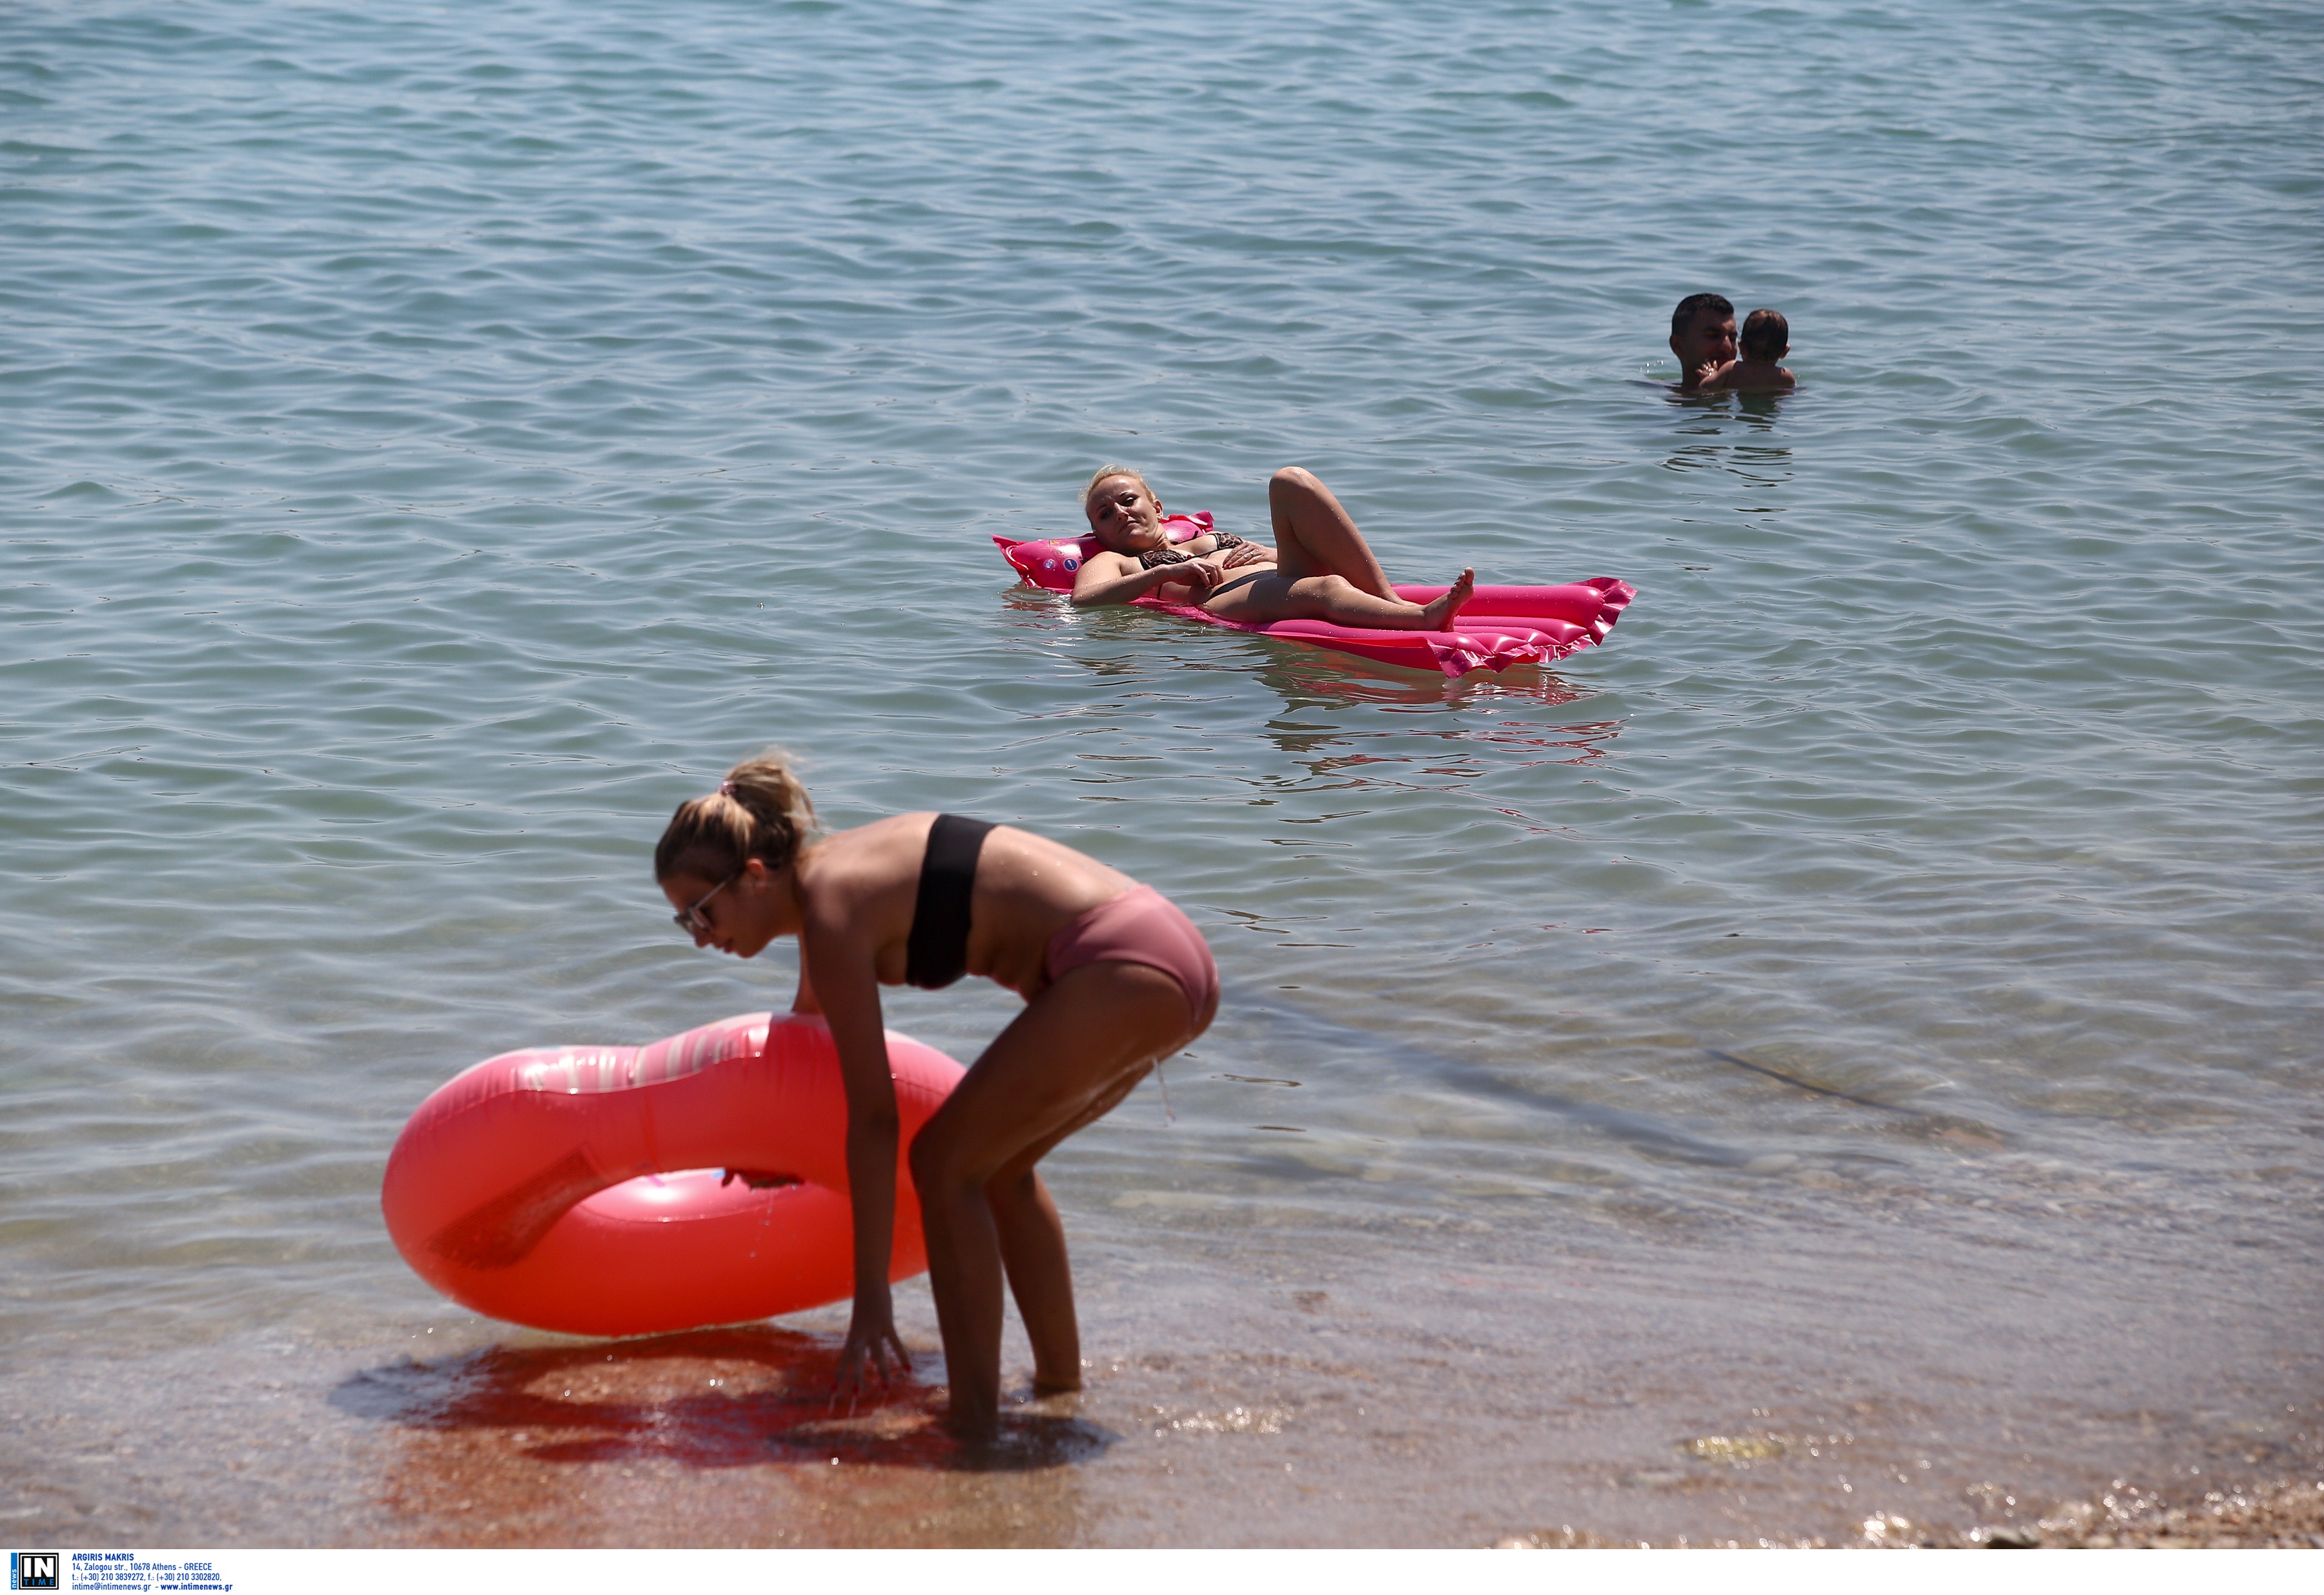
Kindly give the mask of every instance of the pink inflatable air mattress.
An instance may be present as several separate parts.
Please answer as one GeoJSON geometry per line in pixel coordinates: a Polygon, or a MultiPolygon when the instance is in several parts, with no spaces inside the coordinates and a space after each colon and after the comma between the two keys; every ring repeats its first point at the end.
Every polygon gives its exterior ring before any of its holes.
{"type": "MultiPolygon", "coordinates": [[[[1454,678],[1476,669],[1502,670],[1513,664],[1550,662],[1604,640],[1636,592],[1630,585],[1611,577],[1556,585],[1480,585],[1452,632],[1436,633],[1360,628],[1305,619],[1258,623],[1225,620],[1194,604],[1148,596],[1132,601],[1139,605],[1231,629],[1331,648],[1394,665],[1440,671],[1454,678]]],[[[1097,547],[1094,537],[1022,541],[995,536],[1002,554],[1027,581],[1048,589],[1070,593],[1081,564],[1097,547]]],[[[1185,541],[1211,530],[1212,518],[1208,513],[1171,517],[1164,523],[1176,541],[1185,541]]],[[[1398,585],[1393,590],[1406,601],[1425,604],[1443,594],[1446,587],[1398,585]]]]}

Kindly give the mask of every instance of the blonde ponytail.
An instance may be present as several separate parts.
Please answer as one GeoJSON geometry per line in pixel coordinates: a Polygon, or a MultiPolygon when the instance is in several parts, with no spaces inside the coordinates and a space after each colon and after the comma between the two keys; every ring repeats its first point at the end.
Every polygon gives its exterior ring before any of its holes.
{"type": "Polygon", "coordinates": [[[793,862],[801,845],[815,833],[816,818],[809,796],[779,751],[771,749],[741,761],[728,772],[718,791],[679,804],[654,852],[654,873],[658,882],[683,874],[706,880],[721,880],[739,871],[754,856],[777,871],[793,862]]]}

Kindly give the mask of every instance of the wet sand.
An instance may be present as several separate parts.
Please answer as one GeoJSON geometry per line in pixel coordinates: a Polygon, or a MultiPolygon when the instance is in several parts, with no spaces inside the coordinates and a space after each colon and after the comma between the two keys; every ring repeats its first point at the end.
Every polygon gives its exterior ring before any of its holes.
{"type": "MultiPolygon", "coordinates": [[[[2210,1489],[2190,1504],[2178,1506],[2118,1479],[2095,1498],[2065,1502],[2034,1521],[1983,1526],[1956,1537],[1920,1540],[1923,1545],[1979,1545],[2002,1548],[2324,1548],[2324,1466],[2310,1466],[2305,1477],[2210,1489]]],[[[1904,1532],[1890,1525],[1884,1538],[1902,1544],[1904,1532]]]]}
{"type": "Polygon", "coordinates": [[[1085,1341],[1099,1355],[1084,1394],[1027,1402],[1023,1344],[1012,1324],[1010,1367],[1017,1396],[1001,1446],[964,1449],[936,1429],[943,1368],[923,1290],[899,1293],[916,1376],[888,1398],[848,1412],[825,1399],[842,1315],[611,1343],[558,1340],[441,1312],[360,1334],[294,1322],[205,1344],[18,1348],[0,1368],[0,1422],[19,1439],[0,1466],[0,1517],[24,1536],[71,1545],[825,1546],[1834,1544],[2309,1542],[2324,1463],[2314,1404],[2274,1402],[2216,1365],[2184,1381],[2208,1406],[2143,1414],[2098,1414],[1999,1372],[1981,1408],[1922,1347],[1888,1346],[1889,1364],[1797,1378],[1797,1351],[1758,1345],[1770,1325],[1744,1294],[1711,1299],[1698,1277],[1640,1280],[1576,1251],[1563,1264],[1569,1306],[1554,1317],[1497,1264],[1459,1259],[1429,1298],[1374,1297],[1248,1242],[1272,1272],[1217,1274],[1097,1249],[1083,1259],[1085,1341]]]}
{"type": "Polygon", "coordinates": [[[503,1349],[350,1370],[327,1392],[327,1416],[297,1412],[308,1389],[253,1367],[219,1380],[180,1370],[171,1420],[154,1424],[11,1410],[11,1425],[48,1459],[38,1470],[9,1465],[7,1518],[20,1537],[75,1545],[749,1546],[1419,1545],[2324,1546],[2324,1461],[2312,1445],[2304,1472],[2230,1471],[2234,1441],[2195,1443],[2196,1462],[2040,1497],[1979,1481],[1858,1517],[1803,1499],[1797,1472],[1838,1452],[1864,1475],[1896,1459],[1891,1437],[1875,1433],[1702,1437],[1647,1465],[1600,1476],[1576,1458],[1515,1480],[1463,1474],[1451,1437],[1406,1430],[1354,1400],[1316,1400],[1295,1367],[1213,1363],[1162,1401],[1154,1367],[1099,1369],[1087,1394],[1019,1406],[1000,1446],[968,1451],[934,1428],[935,1392],[923,1386],[853,1413],[829,1408],[818,1394],[831,1368],[832,1341],[770,1331],[724,1331],[622,1346],[503,1349]]]}
{"type": "Polygon", "coordinates": [[[2124,1513],[2109,1504],[2074,1503],[2066,1523],[2036,1525],[2038,1544],[2080,1546],[2119,1545],[2324,1548],[2324,1468],[2310,1467],[2307,1478],[2237,1488],[2206,1495],[2201,1504],[2191,1507],[2156,1507],[2153,1511],[2124,1513]]]}

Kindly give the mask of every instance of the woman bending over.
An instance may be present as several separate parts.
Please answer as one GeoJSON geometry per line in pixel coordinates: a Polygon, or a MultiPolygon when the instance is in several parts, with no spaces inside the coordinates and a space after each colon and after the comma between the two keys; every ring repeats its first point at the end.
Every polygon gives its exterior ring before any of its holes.
{"type": "Polygon", "coordinates": [[[1058,1213],[1035,1167],[1055,1145],[1117,1105],[1154,1065],[1204,1031],[1218,1004],[1217,972],[1201,934],[1166,898],[1076,851],[1016,828],[919,811],[816,838],[807,794],[779,759],[768,753],[737,764],[716,792],[681,804],[655,851],[655,878],[696,944],[750,959],[779,936],[797,936],[802,957],[798,1011],[823,1013],[834,1037],[848,1106],[846,1157],[853,1224],[853,1313],[836,1376],[841,1394],[890,1378],[889,1357],[909,1368],[894,1326],[889,1282],[899,1120],[884,1040],[881,985],[948,986],[964,973],[986,977],[1023,995],[1027,1008],[990,1045],[912,1141],[908,1158],[922,1211],[931,1283],[951,1382],[947,1426],[966,1439],[989,1439],[997,1428],[1004,1276],[1032,1341],[1038,1393],[1080,1388],[1081,1361],[1066,1247],[1058,1213]]]}
{"type": "Polygon", "coordinates": [[[1162,527],[1163,507],[1138,471],[1110,465],[1093,476],[1084,493],[1084,511],[1102,548],[1082,563],[1071,597],[1076,606],[1123,604],[1171,586],[1184,590],[1165,595],[1230,620],[1259,623],[1291,619],[1323,620],[1354,627],[1443,632],[1473,594],[1474,572],[1465,568],[1445,594],[1425,605],[1399,599],[1357,527],[1332,493],[1313,474],[1296,466],[1277,471],[1268,484],[1274,548],[1216,531],[1174,547],[1162,527]]]}

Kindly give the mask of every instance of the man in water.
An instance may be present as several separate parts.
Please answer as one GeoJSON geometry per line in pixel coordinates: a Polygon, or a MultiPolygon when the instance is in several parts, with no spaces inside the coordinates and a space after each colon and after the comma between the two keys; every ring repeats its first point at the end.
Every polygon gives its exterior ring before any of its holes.
{"type": "Polygon", "coordinates": [[[1734,307],[1727,298],[1715,293],[1697,292],[1682,299],[1673,312],[1669,346],[1679,360],[1682,376],[1676,391],[1688,395],[1699,392],[1703,383],[1737,358],[1738,347],[1734,307]]]}

